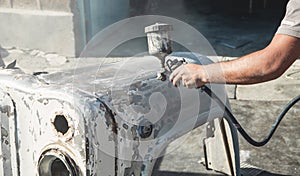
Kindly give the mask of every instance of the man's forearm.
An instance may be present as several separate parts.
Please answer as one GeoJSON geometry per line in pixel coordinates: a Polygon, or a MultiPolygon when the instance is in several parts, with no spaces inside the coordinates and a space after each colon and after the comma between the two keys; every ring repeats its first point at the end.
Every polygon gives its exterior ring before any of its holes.
{"type": "Polygon", "coordinates": [[[249,84],[258,83],[271,80],[277,78],[280,72],[276,72],[272,67],[271,64],[263,60],[264,55],[263,51],[259,51],[238,59],[226,62],[222,62],[204,66],[206,72],[209,77],[207,82],[222,83],[235,84],[249,84]]]}
{"type": "Polygon", "coordinates": [[[208,78],[204,78],[205,82],[225,83],[232,84],[251,84],[263,82],[275,79],[284,73],[289,66],[294,62],[297,57],[299,53],[299,48],[300,42],[289,37],[283,36],[275,36],[272,42],[269,46],[264,49],[245,56],[238,59],[226,62],[222,62],[204,66],[203,69],[206,71],[208,78]]]}

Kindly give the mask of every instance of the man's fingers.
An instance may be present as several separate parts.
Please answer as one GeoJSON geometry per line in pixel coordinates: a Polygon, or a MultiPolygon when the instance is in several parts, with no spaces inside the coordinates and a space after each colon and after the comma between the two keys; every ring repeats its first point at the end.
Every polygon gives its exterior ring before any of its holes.
{"type": "Polygon", "coordinates": [[[173,82],[173,79],[180,73],[183,66],[182,64],[181,66],[176,69],[171,73],[170,78],[170,82],[173,82]]]}
{"type": "Polygon", "coordinates": [[[181,79],[181,75],[179,74],[178,74],[173,78],[172,82],[175,87],[177,87],[178,84],[181,79]]]}
{"type": "Polygon", "coordinates": [[[199,65],[192,64],[188,64],[186,65],[182,65],[176,69],[174,71],[170,76],[170,81],[176,88],[181,80],[181,82],[182,85],[188,88],[196,88],[202,86],[204,83],[199,79],[199,75],[197,75],[197,73],[199,70],[199,65]]]}

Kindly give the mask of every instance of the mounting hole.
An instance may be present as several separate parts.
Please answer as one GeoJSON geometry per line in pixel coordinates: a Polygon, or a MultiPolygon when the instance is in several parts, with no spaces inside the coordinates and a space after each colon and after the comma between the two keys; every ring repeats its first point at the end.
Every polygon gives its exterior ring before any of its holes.
{"type": "Polygon", "coordinates": [[[55,128],[56,131],[64,135],[68,132],[69,128],[70,128],[67,120],[65,116],[63,115],[56,115],[54,119],[53,124],[55,128]]]}
{"type": "Polygon", "coordinates": [[[72,159],[66,154],[57,150],[49,150],[42,154],[39,160],[38,167],[38,172],[40,176],[63,176],[78,175],[79,171],[78,173],[77,167],[72,159]]]}

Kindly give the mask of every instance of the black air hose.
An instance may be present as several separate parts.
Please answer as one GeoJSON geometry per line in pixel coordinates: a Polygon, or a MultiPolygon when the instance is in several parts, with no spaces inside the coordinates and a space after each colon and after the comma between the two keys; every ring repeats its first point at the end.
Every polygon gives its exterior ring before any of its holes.
{"type": "Polygon", "coordinates": [[[247,133],[239,123],[232,113],[231,112],[226,106],[215,93],[211,91],[211,89],[204,85],[200,89],[202,90],[210,96],[220,107],[225,109],[225,114],[224,118],[228,121],[234,125],[234,126],[240,133],[247,142],[254,146],[259,147],[263,146],[268,143],[271,138],[279,125],[281,121],[285,116],[288,111],[300,100],[300,95],[299,95],[294,98],[287,104],[286,105],[278,116],[272,127],[266,137],[261,141],[256,141],[247,134],[247,133]]]}

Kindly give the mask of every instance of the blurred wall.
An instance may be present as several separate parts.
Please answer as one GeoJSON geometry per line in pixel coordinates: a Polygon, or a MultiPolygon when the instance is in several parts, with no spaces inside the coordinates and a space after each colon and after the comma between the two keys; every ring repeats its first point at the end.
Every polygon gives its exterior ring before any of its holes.
{"type": "Polygon", "coordinates": [[[36,49],[48,52],[52,52],[68,56],[78,56],[88,41],[90,39],[99,31],[108,25],[121,19],[126,18],[129,10],[129,0],[0,0],[0,45],[4,47],[14,47],[26,49],[36,49]]]}

